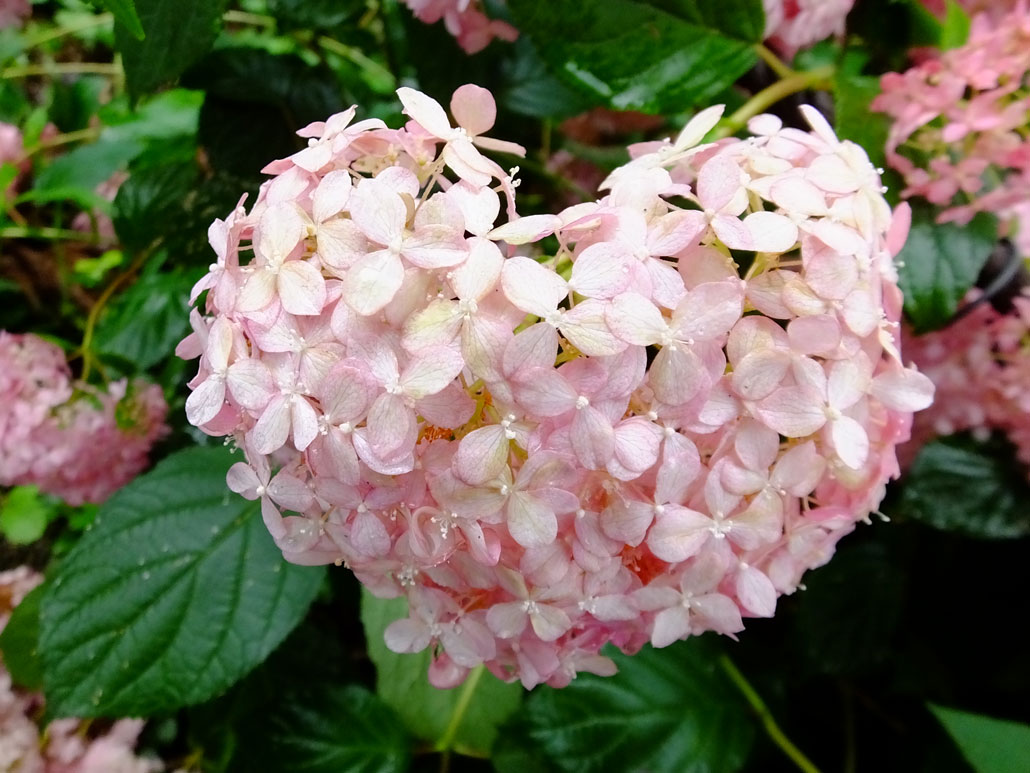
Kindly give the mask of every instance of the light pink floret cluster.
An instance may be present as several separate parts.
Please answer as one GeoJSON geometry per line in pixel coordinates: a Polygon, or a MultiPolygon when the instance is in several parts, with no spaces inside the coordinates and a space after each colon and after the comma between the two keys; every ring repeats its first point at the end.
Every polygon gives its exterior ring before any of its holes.
{"type": "Polygon", "coordinates": [[[772,616],[778,594],[794,591],[803,572],[828,560],[838,539],[876,507],[896,466],[894,445],[907,437],[912,413],[931,401],[932,384],[902,363],[895,342],[900,302],[892,259],[908,229],[902,212],[894,221],[864,151],[835,137],[822,116],[807,108],[812,133],[782,127],[772,115],[754,119],[751,139],[699,144],[720,118],[721,107],[702,112],[672,141],[634,147],[635,158],[609,177],[604,198],[554,214],[515,218],[513,179],[476,149],[518,149],[483,136],[494,123],[494,101],[487,91],[468,84],[450,102],[456,128],[436,101],[408,88],[398,92],[411,121],[398,131],[373,120],[351,125],[353,110],[304,130],[311,147],[268,168],[279,176],[264,185],[251,212],[239,209],[210,229],[218,261],[195,289],[209,293],[180,354],[202,357],[187,404],[188,420],[212,435],[231,435],[248,457],[229,471],[230,488],[260,502],[265,522],[287,559],[302,564],[344,563],[379,597],[407,596],[411,615],[388,626],[385,641],[396,652],[435,651],[430,680],[452,686],[482,662],[501,678],[563,686],[581,669],[609,675],[615,667],[598,652],[609,640],[628,652],[710,630],[733,635],[748,616],[772,616]],[[523,254],[545,238],[557,253],[538,259],[523,254]]]}
{"type": "Polygon", "coordinates": [[[506,22],[488,17],[484,11],[483,0],[402,0],[421,21],[431,24],[443,20],[447,30],[467,53],[472,54],[482,50],[495,38],[510,42],[518,38],[518,31],[506,22]]]}
{"type": "MultiPolygon", "coordinates": [[[[86,727],[79,719],[61,719],[50,722],[44,736],[34,720],[42,715],[43,700],[41,695],[16,689],[0,658],[0,771],[16,773],[155,773],[166,769],[160,760],[138,757],[133,750],[144,724],[143,720],[123,719],[117,721],[102,735],[89,735],[86,727]]],[[[31,590],[42,582],[43,577],[26,566],[0,572],[0,632],[4,629],[13,610],[31,590]]]]}
{"type": "MultiPolygon", "coordinates": [[[[987,303],[982,303],[960,321],[944,329],[919,336],[905,335],[905,352],[934,383],[937,391],[935,403],[929,410],[919,414],[914,421],[912,442],[903,448],[904,462],[935,437],[968,431],[984,440],[993,430],[1005,433],[1016,447],[1019,459],[1030,466],[1030,295],[1025,290],[1023,295],[1014,299],[1014,310],[1004,315],[987,303]]],[[[965,303],[975,303],[979,297],[979,290],[972,290],[965,303]]]]}
{"type": "Polygon", "coordinates": [[[905,181],[904,197],[919,196],[944,209],[938,220],[966,223],[978,212],[991,212],[1019,221],[1018,206],[1030,201],[1030,137],[1026,136],[1030,106],[1030,10],[1024,0],[1011,13],[996,19],[983,14],[975,17],[968,43],[901,73],[886,73],[881,80],[882,93],[872,102],[872,109],[887,113],[893,122],[888,136],[887,153],[889,164],[903,174],[905,181]]]}
{"type": "Polygon", "coordinates": [[[846,18],[854,4],[854,0],[763,0],[766,20],[764,38],[779,51],[791,58],[799,50],[835,35],[843,35],[846,18]]]}
{"type": "Polygon", "coordinates": [[[105,391],[74,380],[61,349],[32,334],[18,335],[0,330],[0,486],[33,485],[72,504],[99,503],[138,474],[147,465],[147,455],[153,443],[167,432],[164,422],[167,409],[160,387],[142,382],[113,381],[105,391]]]}

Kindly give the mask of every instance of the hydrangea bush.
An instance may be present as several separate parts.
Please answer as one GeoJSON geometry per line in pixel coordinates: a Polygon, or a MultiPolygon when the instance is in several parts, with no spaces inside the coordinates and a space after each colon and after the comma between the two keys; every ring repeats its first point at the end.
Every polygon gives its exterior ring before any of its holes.
{"type": "Polygon", "coordinates": [[[1024,769],[1027,678],[1021,640],[955,624],[957,609],[997,622],[1024,608],[1030,453],[1024,381],[1030,338],[1026,164],[1026,0],[733,0],[719,4],[660,0],[176,0],[0,2],[0,773],[493,770],[499,771],[748,770],[963,769],[993,770],[985,748],[1024,769]]]}

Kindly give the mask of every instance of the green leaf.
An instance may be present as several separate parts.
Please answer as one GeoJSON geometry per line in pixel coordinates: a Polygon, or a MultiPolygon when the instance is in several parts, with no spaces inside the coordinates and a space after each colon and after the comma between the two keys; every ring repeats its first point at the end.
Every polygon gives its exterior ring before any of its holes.
{"type": "Polygon", "coordinates": [[[834,80],[835,129],[839,138],[850,140],[861,146],[866,152],[875,167],[885,167],[885,150],[890,122],[885,114],[870,111],[869,106],[871,102],[880,92],[879,77],[858,75],[838,75],[834,80]]]}
{"type": "Polygon", "coordinates": [[[139,39],[119,24],[115,30],[116,47],[122,55],[128,92],[135,99],[173,81],[211,49],[216,38],[228,0],[136,0],[136,10],[146,38],[139,39]]]}
{"type": "Polygon", "coordinates": [[[674,0],[652,4],[641,0],[606,0],[586,3],[581,0],[554,0],[544,3],[533,0],[511,0],[509,5],[517,27],[528,35],[555,75],[586,94],[619,110],[633,109],[659,113],[676,113],[711,99],[730,86],[757,61],[753,45],[761,36],[761,2],[757,0],[722,0],[718,3],[703,4],[674,0]]]}
{"type": "Polygon", "coordinates": [[[987,717],[930,704],[928,707],[959,747],[966,759],[978,773],[1024,773],[1030,769],[1030,725],[987,717]]]}
{"type": "Polygon", "coordinates": [[[287,28],[318,29],[332,29],[341,25],[349,19],[366,12],[366,3],[361,0],[268,0],[268,11],[287,28]]]}
{"type": "Polygon", "coordinates": [[[959,303],[974,283],[996,244],[998,232],[997,219],[981,212],[967,226],[953,223],[936,224],[932,210],[926,207],[914,207],[912,226],[906,244],[897,257],[900,285],[905,297],[904,311],[918,334],[945,326],[957,311],[959,303]]]}
{"type": "Polygon", "coordinates": [[[244,744],[233,758],[233,770],[278,770],[299,773],[403,773],[409,769],[411,740],[395,712],[381,700],[363,687],[355,685],[315,684],[311,688],[292,691],[278,697],[273,710],[265,713],[261,724],[250,724],[244,744]]]}
{"type": "Polygon", "coordinates": [[[156,266],[141,277],[112,303],[106,311],[97,327],[94,342],[94,349],[102,355],[112,355],[133,365],[136,372],[145,370],[171,356],[175,347],[189,331],[188,316],[184,313],[195,277],[180,270],[162,271],[156,266]]]}
{"type": "Polygon", "coordinates": [[[145,32],[135,7],[134,0],[92,0],[98,5],[103,7],[113,15],[116,21],[120,24],[135,38],[140,41],[144,40],[145,32]]]}
{"type": "Polygon", "coordinates": [[[53,501],[43,497],[35,486],[19,486],[11,489],[3,499],[0,505],[0,534],[13,544],[26,544],[34,542],[42,537],[48,523],[57,514],[57,506],[53,501]]]}
{"type": "Polygon", "coordinates": [[[116,232],[123,246],[132,252],[141,252],[154,242],[155,238],[176,230],[181,224],[183,203],[195,187],[198,174],[195,164],[188,162],[134,171],[120,187],[114,201],[113,221],[116,232]]]}
{"type": "Polygon", "coordinates": [[[939,529],[982,538],[1015,538],[1030,535],[1030,486],[1027,482],[1025,469],[1015,459],[1015,452],[1006,440],[995,438],[986,444],[977,443],[966,435],[957,435],[931,442],[922,449],[905,478],[899,507],[905,515],[939,529]]]}
{"type": "Polygon", "coordinates": [[[876,542],[852,544],[848,541],[829,564],[805,576],[806,592],[799,595],[794,623],[792,650],[802,656],[815,672],[827,674],[860,674],[894,654],[893,637],[901,617],[906,577],[897,557],[886,545],[876,542]],[[834,620],[834,625],[827,625],[827,620],[834,620]]]}
{"type": "Polygon", "coordinates": [[[38,649],[39,635],[39,606],[44,590],[44,586],[38,586],[25,596],[14,610],[0,635],[0,650],[3,654],[3,665],[10,673],[14,683],[27,689],[36,690],[41,689],[43,677],[38,649]]]}
{"type": "Polygon", "coordinates": [[[370,658],[377,668],[377,695],[398,713],[411,733],[438,746],[449,746],[462,753],[487,757],[497,736],[499,726],[516,711],[522,700],[522,688],[517,684],[507,684],[481,669],[474,670],[463,685],[447,690],[437,689],[428,683],[427,672],[432,656],[429,649],[417,654],[397,654],[387,649],[382,635],[388,625],[395,620],[408,617],[407,599],[381,600],[363,590],[361,613],[370,658]]]}
{"type": "Polygon", "coordinates": [[[85,209],[97,206],[106,208],[109,203],[94,191],[115,172],[121,169],[143,149],[139,142],[127,139],[104,137],[94,143],[83,145],[60,157],[44,169],[37,177],[33,189],[19,198],[23,201],[33,201],[39,203],[63,200],[73,200],[85,209]]]}
{"type": "Polygon", "coordinates": [[[290,55],[278,56],[257,49],[234,48],[218,50],[207,57],[183,79],[188,86],[205,90],[206,96],[200,116],[198,140],[205,150],[214,169],[240,175],[255,176],[270,160],[290,155],[305,146],[295,132],[313,121],[322,120],[345,107],[339,90],[335,83],[332,72],[322,67],[312,67],[298,57],[290,55]]]}
{"type": "Polygon", "coordinates": [[[147,716],[204,700],[227,688],[263,660],[302,618],[323,581],[324,571],[287,564],[272,542],[261,519],[259,504],[236,496],[227,490],[224,477],[234,458],[224,447],[186,449],[171,456],[118,492],[102,506],[92,527],[59,565],[42,600],[40,638],[47,704],[55,716],[147,716]]]}
{"type": "Polygon", "coordinates": [[[561,770],[585,773],[616,771],[648,771],[652,773],[695,773],[739,770],[746,758],[753,738],[753,725],[747,720],[748,712],[736,689],[718,665],[719,649],[709,640],[694,639],[659,650],[647,646],[634,656],[612,653],[620,672],[611,678],[582,673],[565,689],[537,688],[529,698],[524,714],[530,726],[530,737],[561,770]]]}
{"type": "Polygon", "coordinates": [[[942,25],[939,46],[943,51],[964,46],[969,36],[971,25],[971,20],[969,15],[961,5],[955,0],[945,0],[946,8],[946,15],[942,25]]]}

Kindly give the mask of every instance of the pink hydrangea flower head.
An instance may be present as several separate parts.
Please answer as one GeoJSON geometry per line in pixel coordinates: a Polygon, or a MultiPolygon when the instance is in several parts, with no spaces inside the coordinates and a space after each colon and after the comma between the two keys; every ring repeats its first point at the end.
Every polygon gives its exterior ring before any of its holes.
{"type": "Polygon", "coordinates": [[[969,40],[964,46],[941,53],[903,73],[888,73],[881,79],[881,93],[872,104],[873,109],[886,113],[892,121],[887,144],[887,160],[905,179],[904,197],[921,197],[942,208],[939,220],[966,223],[978,212],[998,213],[1015,231],[1020,224],[1017,208],[1030,199],[1030,141],[1026,136],[1027,112],[1030,107],[1030,6],[1023,0],[1017,3],[995,3],[993,13],[981,13],[974,18],[969,40]]]}
{"type": "Polygon", "coordinates": [[[17,26],[21,27],[32,12],[31,6],[28,0],[0,0],[0,29],[17,26]]]}
{"type": "Polygon", "coordinates": [[[0,330],[0,486],[33,485],[74,505],[90,502],[99,503],[146,468],[149,447],[167,432],[164,420],[168,410],[160,387],[140,381],[118,381],[100,389],[73,380],[61,349],[32,334],[16,335],[0,330]]]}
{"type": "Polygon", "coordinates": [[[369,125],[332,144],[316,171],[291,160],[276,162],[250,213],[238,210],[211,232],[218,262],[197,286],[207,292],[180,353],[200,359],[186,414],[203,432],[232,438],[247,456],[229,471],[229,488],[261,503],[263,520],[288,561],[345,565],[378,597],[407,597],[410,615],[388,626],[385,642],[398,653],[435,649],[430,680],[451,687],[481,663],[502,679],[563,686],[581,669],[610,675],[614,665],[598,652],[609,641],[629,652],[711,630],[734,636],[747,618],[772,616],[779,594],[793,592],[805,571],[830,559],[835,542],[878,506],[913,412],[931,403],[932,384],[901,361],[898,338],[899,299],[893,260],[907,233],[907,206],[893,214],[883,199],[880,180],[860,147],[838,140],[818,112],[805,108],[812,132],[784,128],[772,115],[753,120],[751,138],[699,144],[721,115],[721,107],[700,112],[673,141],[634,147],[634,159],[605,180],[603,198],[551,215],[517,216],[516,184],[486,153],[513,147],[483,135],[494,126],[493,98],[476,86],[463,86],[451,101],[452,120],[436,100],[406,87],[398,93],[411,120],[402,130],[369,125]],[[303,265],[304,283],[284,284],[284,270],[303,265]],[[541,256],[538,242],[554,235],[558,250],[541,256]]]}

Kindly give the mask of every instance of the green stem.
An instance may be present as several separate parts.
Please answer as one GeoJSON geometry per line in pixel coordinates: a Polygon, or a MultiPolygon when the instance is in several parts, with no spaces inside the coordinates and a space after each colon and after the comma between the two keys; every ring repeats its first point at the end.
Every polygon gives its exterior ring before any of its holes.
{"type": "Polygon", "coordinates": [[[741,692],[760,720],[768,736],[795,764],[803,773],[820,773],[818,768],[791,742],[779,727],[765,703],[728,656],[722,655],[719,660],[720,665],[735,685],[741,692]]]}
{"type": "Polygon", "coordinates": [[[436,745],[436,751],[447,753],[452,747],[458,731],[470,704],[477,686],[485,671],[485,667],[481,665],[471,671],[463,685],[448,725],[443,735],[436,745]]]}
{"type": "Polygon", "coordinates": [[[758,55],[780,79],[785,79],[797,74],[794,70],[785,63],[771,50],[761,43],[754,44],[754,49],[758,55]]]}
{"type": "Polygon", "coordinates": [[[67,240],[89,242],[93,241],[92,235],[81,231],[67,229],[46,227],[16,226],[0,227],[0,238],[28,238],[54,240],[67,240]]]}
{"type": "Polygon", "coordinates": [[[230,23],[274,29],[276,26],[276,19],[271,16],[241,11],[235,10],[228,10],[223,15],[223,19],[226,23],[230,23]]]}
{"type": "Polygon", "coordinates": [[[813,70],[796,73],[771,85],[755,94],[742,106],[726,119],[715,133],[716,140],[732,135],[744,127],[749,119],[763,112],[768,108],[786,97],[810,88],[828,88],[830,79],[836,70],[831,65],[813,70]]]}
{"type": "Polygon", "coordinates": [[[384,86],[388,84],[389,89],[393,89],[396,85],[396,78],[391,71],[369,57],[357,47],[349,46],[327,36],[319,36],[316,41],[324,49],[340,56],[366,71],[369,75],[383,82],[384,86]]]}
{"type": "Polygon", "coordinates": [[[72,74],[96,74],[112,76],[121,76],[121,65],[112,63],[74,62],[65,62],[42,65],[30,65],[14,66],[0,71],[0,79],[8,79],[37,76],[72,74]]]}
{"type": "Polygon", "coordinates": [[[113,21],[113,14],[103,13],[98,15],[85,18],[79,22],[46,30],[25,40],[25,48],[32,48],[49,41],[97,27],[107,25],[113,21]]]}
{"type": "Polygon", "coordinates": [[[61,146],[85,140],[94,140],[98,138],[102,130],[102,127],[92,127],[84,129],[66,133],[40,142],[34,146],[25,150],[21,160],[24,160],[43,150],[61,146]]]}

